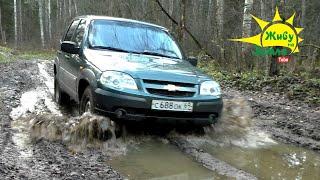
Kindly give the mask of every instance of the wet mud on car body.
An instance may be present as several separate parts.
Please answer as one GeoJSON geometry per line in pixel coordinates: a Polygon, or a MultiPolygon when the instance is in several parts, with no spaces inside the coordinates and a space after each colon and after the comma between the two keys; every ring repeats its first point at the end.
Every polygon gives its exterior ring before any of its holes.
{"type": "Polygon", "coordinates": [[[174,40],[165,28],[155,25],[138,21],[116,18],[93,16],[82,16],[74,19],[61,43],[61,49],[55,62],[55,93],[56,101],[62,103],[70,97],[80,103],[80,113],[87,111],[99,112],[118,120],[138,121],[143,120],[155,120],[173,123],[186,122],[203,126],[213,124],[221,114],[223,104],[219,84],[193,66],[197,60],[186,58],[174,40]]]}

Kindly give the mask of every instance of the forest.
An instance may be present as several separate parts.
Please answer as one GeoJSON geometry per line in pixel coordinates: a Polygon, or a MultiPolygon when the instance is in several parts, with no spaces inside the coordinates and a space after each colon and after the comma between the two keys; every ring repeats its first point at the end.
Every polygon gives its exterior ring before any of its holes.
{"type": "MultiPolygon", "coordinates": [[[[250,15],[251,14],[267,21],[272,20],[275,12],[275,7],[279,6],[281,16],[287,19],[295,12],[296,16],[294,23],[295,26],[305,28],[302,33],[303,41],[301,49],[301,53],[294,58],[297,64],[304,64],[304,67],[314,67],[318,62],[320,38],[319,40],[320,31],[319,27],[320,17],[319,11],[320,7],[320,2],[316,0],[305,1],[275,0],[268,1],[264,0],[181,0],[11,0],[1,0],[0,5],[1,21],[0,26],[1,40],[1,44],[20,49],[29,49],[38,48],[49,49],[56,48],[60,38],[69,23],[75,16],[84,15],[102,15],[128,18],[145,21],[161,25],[170,29],[183,46],[185,51],[190,54],[197,55],[201,52],[216,60],[218,64],[224,67],[234,67],[240,70],[248,68],[261,68],[265,67],[264,59],[255,60],[250,50],[251,47],[243,48],[241,44],[228,41],[228,39],[239,37],[246,37],[255,34],[259,31],[259,28],[250,15]],[[168,18],[167,13],[172,19],[168,18]]],[[[289,68],[299,68],[293,65],[289,68]]]]}
{"type": "MultiPolygon", "coordinates": [[[[296,92],[288,92],[289,96],[293,94],[298,94],[302,91],[311,91],[306,94],[316,95],[312,89],[319,87],[320,67],[320,31],[319,27],[320,17],[319,11],[320,7],[320,1],[314,0],[307,1],[303,0],[298,1],[288,0],[11,0],[0,0],[0,44],[19,50],[46,50],[53,51],[57,49],[62,35],[73,18],[82,15],[101,15],[128,18],[154,23],[168,28],[182,46],[185,53],[189,56],[197,56],[203,63],[198,64],[208,71],[221,81],[227,84],[258,90],[269,84],[274,87],[275,91],[282,91],[287,88],[292,89],[297,88],[296,92]],[[287,19],[295,13],[294,26],[304,28],[300,35],[303,40],[299,45],[300,52],[291,54],[289,63],[277,63],[275,57],[268,55],[256,56],[254,52],[255,46],[229,40],[234,38],[249,37],[262,31],[250,14],[269,22],[273,19],[277,6],[282,18],[287,19]],[[303,86],[288,87],[288,81],[297,84],[302,83],[306,81],[311,81],[303,86]],[[290,74],[290,78],[279,79],[274,80],[271,76],[290,74]],[[277,85],[272,85],[275,80],[277,85]]],[[[318,98],[314,97],[308,100],[318,102],[318,98]]]]}

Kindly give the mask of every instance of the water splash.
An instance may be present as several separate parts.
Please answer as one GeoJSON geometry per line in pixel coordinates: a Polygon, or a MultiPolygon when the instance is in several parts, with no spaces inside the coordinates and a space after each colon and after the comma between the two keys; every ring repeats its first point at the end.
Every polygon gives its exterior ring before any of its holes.
{"type": "Polygon", "coordinates": [[[247,101],[243,98],[239,97],[239,98],[228,99],[224,100],[224,106],[222,116],[218,121],[218,122],[210,127],[206,127],[205,131],[207,135],[215,138],[218,137],[239,137],[243,136],[248,133],[248,132],[254,123],[254,121],[252,117],[252,110],[247,101]]]}
{"type": "Polygon", "coordinates": [[[237,98],[225,99],[224,104],[223,114],[221,118],[218,123],[212,126],[205,129],[206,135],[204,138],[200,138],[192,136],[188,137],[189,141],[196,145],[200,146],[205,143],[210,144],[214,146],[228,146],[233,145],[246,148],[257,148],[262,146],[266,146],[276,144],[276,142],[270,138],[268,134],[254,128],[255,121],[253,117],[253,112],[247,100],[241,96],[237,96],[237,98]]]}

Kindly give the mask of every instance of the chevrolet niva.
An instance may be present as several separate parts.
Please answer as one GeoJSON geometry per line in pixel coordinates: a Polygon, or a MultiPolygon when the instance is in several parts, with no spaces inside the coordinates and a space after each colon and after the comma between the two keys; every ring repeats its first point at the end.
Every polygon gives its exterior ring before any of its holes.
{"type": "Polygon", "coordinates": [[[178,123],[189,123],[200,126],[205,126],[215,123],[221,114],[223,105],[220,87],[218,83],[195,67],[198,59],[192,58],[187,58],[177,43],[166,28],[157,25],[144,22],[126,19],[98,16],[81,16],[74,19],[68,28],[61,41],[61,46],[54,63],[54,99],[60,105],[71,99],[75,100],[79,105],[80,114],[87,112],[99,113],[112,118],[117,121],[132,121],[153,120],[178,123]]]}

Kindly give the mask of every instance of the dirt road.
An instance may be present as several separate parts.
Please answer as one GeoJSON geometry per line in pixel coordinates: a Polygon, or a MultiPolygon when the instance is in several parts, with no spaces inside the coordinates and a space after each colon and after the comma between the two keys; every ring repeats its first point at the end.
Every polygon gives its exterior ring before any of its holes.
{"type": "MultiPolygon", "coordinates": [[[[100,150],[93,148],[89,148],[80,152],[73,152],[62,141],[49,141],[43,138],[35,140],[31,140],[29,132],[30,127],[19,123],[29,115],[49,113],[59,116],[69,117],[78,115],[72,109],[65,112],[58,109],[51,99],[53,88],[51,67],[53,62],[45,62],[40,60],[26,61],[22,60],[5,64],[0,64],[0,113],[0,121],[1,125],[0,138],[0,179],[46,179],[50,178],[67,179],[122,179],[126,176],[121,175],[106,163],[112,158],[112,154],[107,155],[100,150]]],[[[282,142],[304,147],[320,153],[320,115],[319,108],[311,108],[304,104],[289,101],[279,95],[266,92],[238,92],[232,89],[225,89],[225,99],[232,99],[241,97],[252,106],[255,121],[243,123],[246,128],[250,123],[251,133],[264,132],[276,139],[282,142]]],[[[195,137],[192,135],[168,135],[165,139],[200,164],[209,169],[227,177],[232,177],[238,179],[256,179],[255,175],[244,171],[225,162],[204,151],[199,142],[207,138],[201,137],[195,137]]],[[[240,108],[237,113],[242,113],[245,109],[240,108]]],[[[234,110],[237,104],[234,107],[230,106],[230,110],[234,110]]]]}
{"type": "MultiPolygon", "coordinates": [[[[36,61],[19,61],[8,64],[0,64],[1,73],[0,78],[1,89],[0,91],[1,97],[0,110],[1,114],[0,149],[0,179],[50,179],[54,178],[65,179],[122,179],[118,173],[104,163],[106,157],[102,155],[98,152],[90,151],[82,153],[72,154],[67,149],[61,142],[51,142],[41,139],[36,142],[30,142],[24,141],[23,137],[16,137],[17,131],[21,131],[21,129],[14,129],[12,125],[12,120],[9,115],[12,109],[19,106],[22,93],[38,87],[45,87],[44,82],[39,75],[39,69],[36,61]]],[[[34,94],[31,94],[29,98],[37,99],[41,90],[34,94]]],[[[20,111],[27,114],[31,110],[26,108],[26,112],[20,111]]],[[[43,103],[43,108],[45,112],[47,108],[43,103]]],[[[26,137],[26,134],[21,135],[26,137]]]]}

